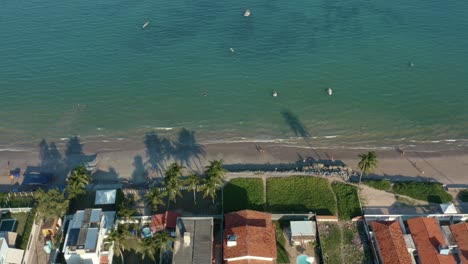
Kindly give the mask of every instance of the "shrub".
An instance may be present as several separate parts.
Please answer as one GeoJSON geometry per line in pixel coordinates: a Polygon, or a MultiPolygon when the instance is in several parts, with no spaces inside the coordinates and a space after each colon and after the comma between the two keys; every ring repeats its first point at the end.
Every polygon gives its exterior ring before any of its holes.
{"type": "Polygon", "coordinates": [[[392,187],[391,181],[385,179],[381,180],[377,180],[365,179],[367,180],[363,180],[362,183],[376,189],[387,191],[391,191],[392,187]]]}
{"type": "Polygon", "coordinates": [[[357,187],[339,182],[334,182],[331,186],[336,196],[337,202],[338,216],[340,220],[349,220],[356,216],[362,215],[362,213],[359,202],[357,187]]]}
{"type": "Polygon", "coordinates": [[[393,187],[393,191],[398,194],[405,195],[412,198],[424,201],[435,203],[447,203],[452,201],[452,196],[445,191],[441,183],[416,182],[401,182],[399,183],[395,183],[393,187]]]}
{"type": "Polygon", "coordinates": [[[468,189],[463,189],[465,190],[461,190],[458,195],[458,198],[463,202],[468,202],[468,189]]]}

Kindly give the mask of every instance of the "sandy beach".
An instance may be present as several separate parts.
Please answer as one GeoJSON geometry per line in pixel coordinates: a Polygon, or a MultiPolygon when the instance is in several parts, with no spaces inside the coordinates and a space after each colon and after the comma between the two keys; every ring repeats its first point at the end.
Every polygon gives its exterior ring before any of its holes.
{"type": "MultiPolygon", "coordinates": [[[[117,143],[87,144],[78,143],[74,147],[78,149],[72,149],[64,142],[57,144],[58,153],[45,158],[56,160],[44,161],[39,148],[37,150],[13,151],[5,150],[0,152],[0,184],[9,185],[8,169],[20,168],[23,173],[29,166],[40,166],[45,163],[56,163],[55,168],[67,164],[77,163],[85,157],[96,157],[96,167],[93,174],[94,179],[103,181],[127,179],[137,183],[145,182],[147,177],[156,178],[164,171],[164,167],[175,160],[182,161],[183,165],[189,169],[199,172],[210,160],[223,159],[226,165],[241,168],[247,164],[275,164],[294,163],[299,160],[331,160],[340,161],[357,171],[358,154],[365,153],[365,149],[356,150],[348,149],[317,149],[291,146],[275,143],[223,143],[169,147],[164,147],[164,142],[140,144],[124,142],[117,143]]],[[[371,177],[384,177],[397,180],[414,180],[437,181],[454,186],[459,185],[468,185],[466,174],[468,170],[468,149],[460,149],[451,151],[406,151],[402,153],[395,150],[376,150],[379,161],[378,167],[371,177]]],[[[64,176],[62,172],[57,172],[56,184],[63,183],[64,176]]]]}

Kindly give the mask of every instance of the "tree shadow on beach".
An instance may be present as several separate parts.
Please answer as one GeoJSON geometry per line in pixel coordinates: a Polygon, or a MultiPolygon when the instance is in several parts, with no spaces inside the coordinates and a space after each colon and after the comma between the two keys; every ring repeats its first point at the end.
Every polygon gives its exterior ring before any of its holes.
{"type": "Polygon", "coordinates": [[[285,121],[295,135],[303,138],[307,140],[308,139],[310,138],[310,134],[307,130],[307,129],[297,116],[291,112],[287,110],[283,110],[281,113],[285,121]]]}
{"type": "Polygon", "coordinates": [[[174,147],[171,141],[165,138],[161,138],[154,132],[150,132],[145,135],[144,143],[146,148],[146,153],[148,160],[144,163],[150,166],[151,170],[153,170],[162,175],[165,169],[166,165],[166,161],[171,157],[174,150],[174,147]]]}
{"type": "Polygon", "coordinates": [[[145,165],[143,161],[143,158],[139,155],[138,155],[134,157],[134,159],[133,163],[134,169],[132,173],[131,178],[134,183],[141,183],[146,181],[148,174],[147,169],[146,171],[145,165]]]}
{"type": "Polygon", "coordinates": [[[44,173],[49,173],[55,175],[56,179],[63,179],[67,172],[65,164],[62,156],[55,143],[53,142],[49,143],[43,138],[39,144],[39,151],[40,163],[38,168],[39,172],[44,173]]]}
{"type": "Polygon", "coordinates": [[[193,170],[202,168],[201,159],[206,157],[206,153],[203,146],[197,143],[195,136],[195,132],[188,130],[184,128],[178,133],[178,141],[174,143],[175,147],[174,158],[181,163],[181,165],[193,170]]]}
{"type": "Polygon", "coordinates": [[[105,183],[118,183],[119,181],[119,175],[117,171],[112,167],[108,167],[107,171],[99,169],[91,174],[91,177],[94,184],[105,183]]]}
{"type": "Polygon", "coordinates": [[[71,170],[85,163],[92,162],[96,159],[97,155],[98,154],[86,155],[83,151],[83,144],[81,144],[80,139],[76,136],[69,138],[65,151],[65,163],[67,170],[71,170]]]}

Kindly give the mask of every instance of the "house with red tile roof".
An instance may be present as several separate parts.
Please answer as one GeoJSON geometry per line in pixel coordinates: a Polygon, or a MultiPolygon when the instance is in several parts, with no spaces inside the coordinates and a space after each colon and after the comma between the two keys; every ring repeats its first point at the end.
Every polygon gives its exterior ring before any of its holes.
{"type": "Polygon", "coordinates": [[[271,214],[267,213],[250,210],[243,210],[241,211],[225,214],[225,225],[223,243],[223,256],[225,263],[234,264],[270,264],[275,262],[277,256],[276,245],[276,236],[275,227],[271,221],[271,214]]]}
{"type": "Polygon", "coordinates": [[[377,254],[380,259],[380,263],[385,264],[412,264],[413,262],[412,257],[409,252],[407,247],[401,227],[399,221],[372,221],[371,224],[375,239],[375,250],[377,254]]]}
{"type": "Polygon", "coordinates": [[[437,220],[433,218],[418,217],[418,218],[407,219],[408,226],[416,246],[418,256],[421,264],[455,264],[456,262],[452,253],[446,250],[447,244],[439,226],[439,224],[437,220]]]}
{"type": "Polygon", "coordinates": [[[450,229],[455,240],[458,246],[459,252],[459,257],[461,261],[462,264],[468,264],[468,223],[460,223],[458,224],[450,225],[450,229]]]}
{"type": "Polygon", "coordinates": [[[174,212],[170,211],[166,211],[165,213],[153,215],[151,218],[151,221],[150,228],[153,233],[155,232],[159,232],[165,230],[166,228],[175,229],[176,227],[177,218],[182,216],[181,214],[174,212]]]}

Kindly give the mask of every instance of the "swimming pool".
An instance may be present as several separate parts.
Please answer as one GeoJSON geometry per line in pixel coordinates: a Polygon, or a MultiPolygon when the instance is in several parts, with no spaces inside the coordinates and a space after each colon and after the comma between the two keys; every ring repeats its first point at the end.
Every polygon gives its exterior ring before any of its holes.
{"type": "Polygon", "coordinates": [[[14,219],[3,219],[5,220],[1,220],[0,225],[0,231],[5,231],[14,232],[16,227],[16,220],[14,219]]]}
{"type": "Polygon", "coordinates": [[[309,256],[302,254],[303,255],[299,255],[297,258],[297,264],[308,264],[315,263],[315,261],[309,262],[308,260],[309,256]]]}

